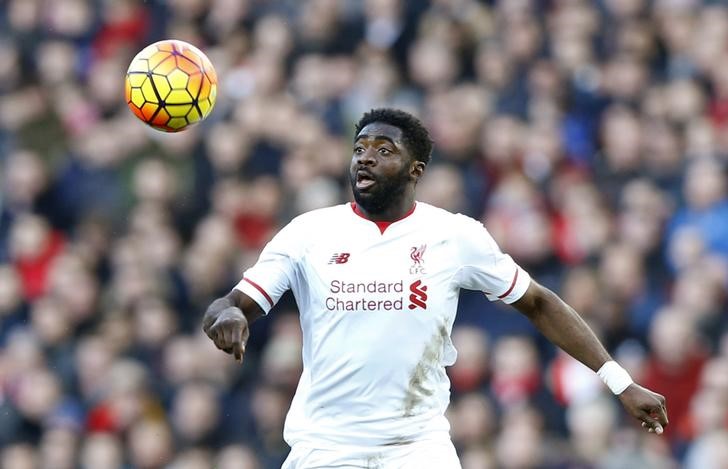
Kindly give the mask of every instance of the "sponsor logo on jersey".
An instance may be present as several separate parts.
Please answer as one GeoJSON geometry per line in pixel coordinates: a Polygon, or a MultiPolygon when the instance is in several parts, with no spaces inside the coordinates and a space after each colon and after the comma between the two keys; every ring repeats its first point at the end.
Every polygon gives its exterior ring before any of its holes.
{"type": "Polygon", "coordinates": [[[421,274],[425,273],[424,263],[424,259],[423,257],[427,246],[424,244],[418,247],[414,246],[410,248],[410,257],[413,262],[409,270],[410,274],[414,275],[421,274]]]}
{"type": "Polygon", "coordinates": [[[426,292],[427,290],[427,286],[422,284],[422,280],[418,280],[410,284],[409,289],[411,293],[409,297],[410,304],[407,306],[411,310],[418,308],[426,309],[427,306],[426,303],[428,297],[426,292]]]}
{"type": "Polygon", "coordinates": [[[350,255],[350,253],[349,253],[343,252],[345,253],[334,253],[331,257],[328,262],[328,264],[344,264],[348,262],[350,255]]]}
{"type": "Polygon", "coordinates": [[[330,281],[329,288],[330,295],[324,300],[325,308],[330,311],[402,311],[420,309],[427,309],[428,287],[419,279],[413,282],[405,289],[405,283],[401,280],[388,282],[375,280],[364,282],[350,282],[339,279],[330,281]]]}
{"type": "Polygon", "coordinates": [[[329,290],[332,295],[325,299],[325,306],[328,311],[401,311],[403,307],[403,281],[385,282],[375,280],[367,282],[349,282],[341,280],[332,280],[329,286],[329,290]]]}

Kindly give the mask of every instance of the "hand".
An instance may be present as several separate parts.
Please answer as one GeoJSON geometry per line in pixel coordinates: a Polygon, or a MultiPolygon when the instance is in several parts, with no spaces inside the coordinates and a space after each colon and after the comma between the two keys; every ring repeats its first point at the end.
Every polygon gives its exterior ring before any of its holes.
{"type": "Polygon", "coordinates": [[[203,329],[210,339],[212,339],[217,348],[229,354],[233,354],[235,358],[238,362],[242,363],[244,353],[249,334],[248,322],[242,311],[236,307],[232,306],[224,309],[214,318],[205,318],[203,325],[203,329]]]}
{"type": "Polygon", "coordinates": [[[653,392],[635,383],[629,386],[618,396],[623,405],[628,412],[637,419],[642,421],[642,427],[647,429],[651,433],[662,434],[668,422],[664,396],[653,392]]]}

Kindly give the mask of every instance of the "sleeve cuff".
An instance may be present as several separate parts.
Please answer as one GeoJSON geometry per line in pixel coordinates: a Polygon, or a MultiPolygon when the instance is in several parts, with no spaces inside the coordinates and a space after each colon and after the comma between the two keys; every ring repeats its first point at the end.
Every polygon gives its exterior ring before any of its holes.
{"type": "Polygon", "coordinates": [[[247,278],[243,278],[234,288],[244,293],[254,300],[261,308],[266,315],[275,304],[269,294],[257,283],[247,278]]]}
{"type": "Polygon", "coordinates": [[[511,304],[521,298],[527,290],[530,284],[531,279],[529,274],[519,266],[517,266],[513,279],[508,289],[500,295],[485,294],[491,301],[500,300],[507,304],[511,304]]]}

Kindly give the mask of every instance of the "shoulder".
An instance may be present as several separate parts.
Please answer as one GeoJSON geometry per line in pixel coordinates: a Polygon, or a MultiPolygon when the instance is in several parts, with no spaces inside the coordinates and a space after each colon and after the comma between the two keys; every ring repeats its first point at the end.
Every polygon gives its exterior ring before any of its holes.
{"type": "Polygon", "coordinates": [[[427,216],[427,217],[440,220],[445,219],[451,219],[460,215],[438,207],[429,204],[425,202],[417,201],[416,206],[416,211],[427,216]]]}
{"type": "Polygon", "coordinates": [[[428,219],[427,223],[432,229],[443,237],[455,242],[456,246],[463,252],[471,253],[475,250],[481,252],[491,252],[499,249],[495,240],[481,221],[464,214],[451,212],[428,204],[418,202],[418,210],[421,204],[423,218],[428,219]]]}
{"type": "Polygon", "coordinates": [[[450,230],[454,228],[461,228],[465,229],[472,228],[483,227],[481,222],[469,216],[459,213],[454,213],[444,209],[422,202],[417,202],[417,209],[422,215],[426,217],[429,222],[436,226],[442,227],[443,229],[450,230]]]}
{"type": "Polygon", "coordinates": [[[346,212],[342,209],[346,206],[342,205],[313,210],[296,216],[287,223],[278,231],[270,242],[268,247],[284,250],[290,253],[299,252],[308,245],[315,242],[320,239],[322,233],[331,232],[331,227],[338,224],[346,212]]]}

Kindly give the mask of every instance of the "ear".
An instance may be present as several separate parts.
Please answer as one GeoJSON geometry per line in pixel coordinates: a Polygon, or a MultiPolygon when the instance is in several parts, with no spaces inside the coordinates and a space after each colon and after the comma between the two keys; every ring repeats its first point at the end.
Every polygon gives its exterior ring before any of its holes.
{"type": "Polygon", "coordinates": [[[421,178],[424,173],[426,166],[424,162],[418,160],[414,160],[411,164],[410,169],[410,174],[415,181],[416,182],[421,178]]]}

